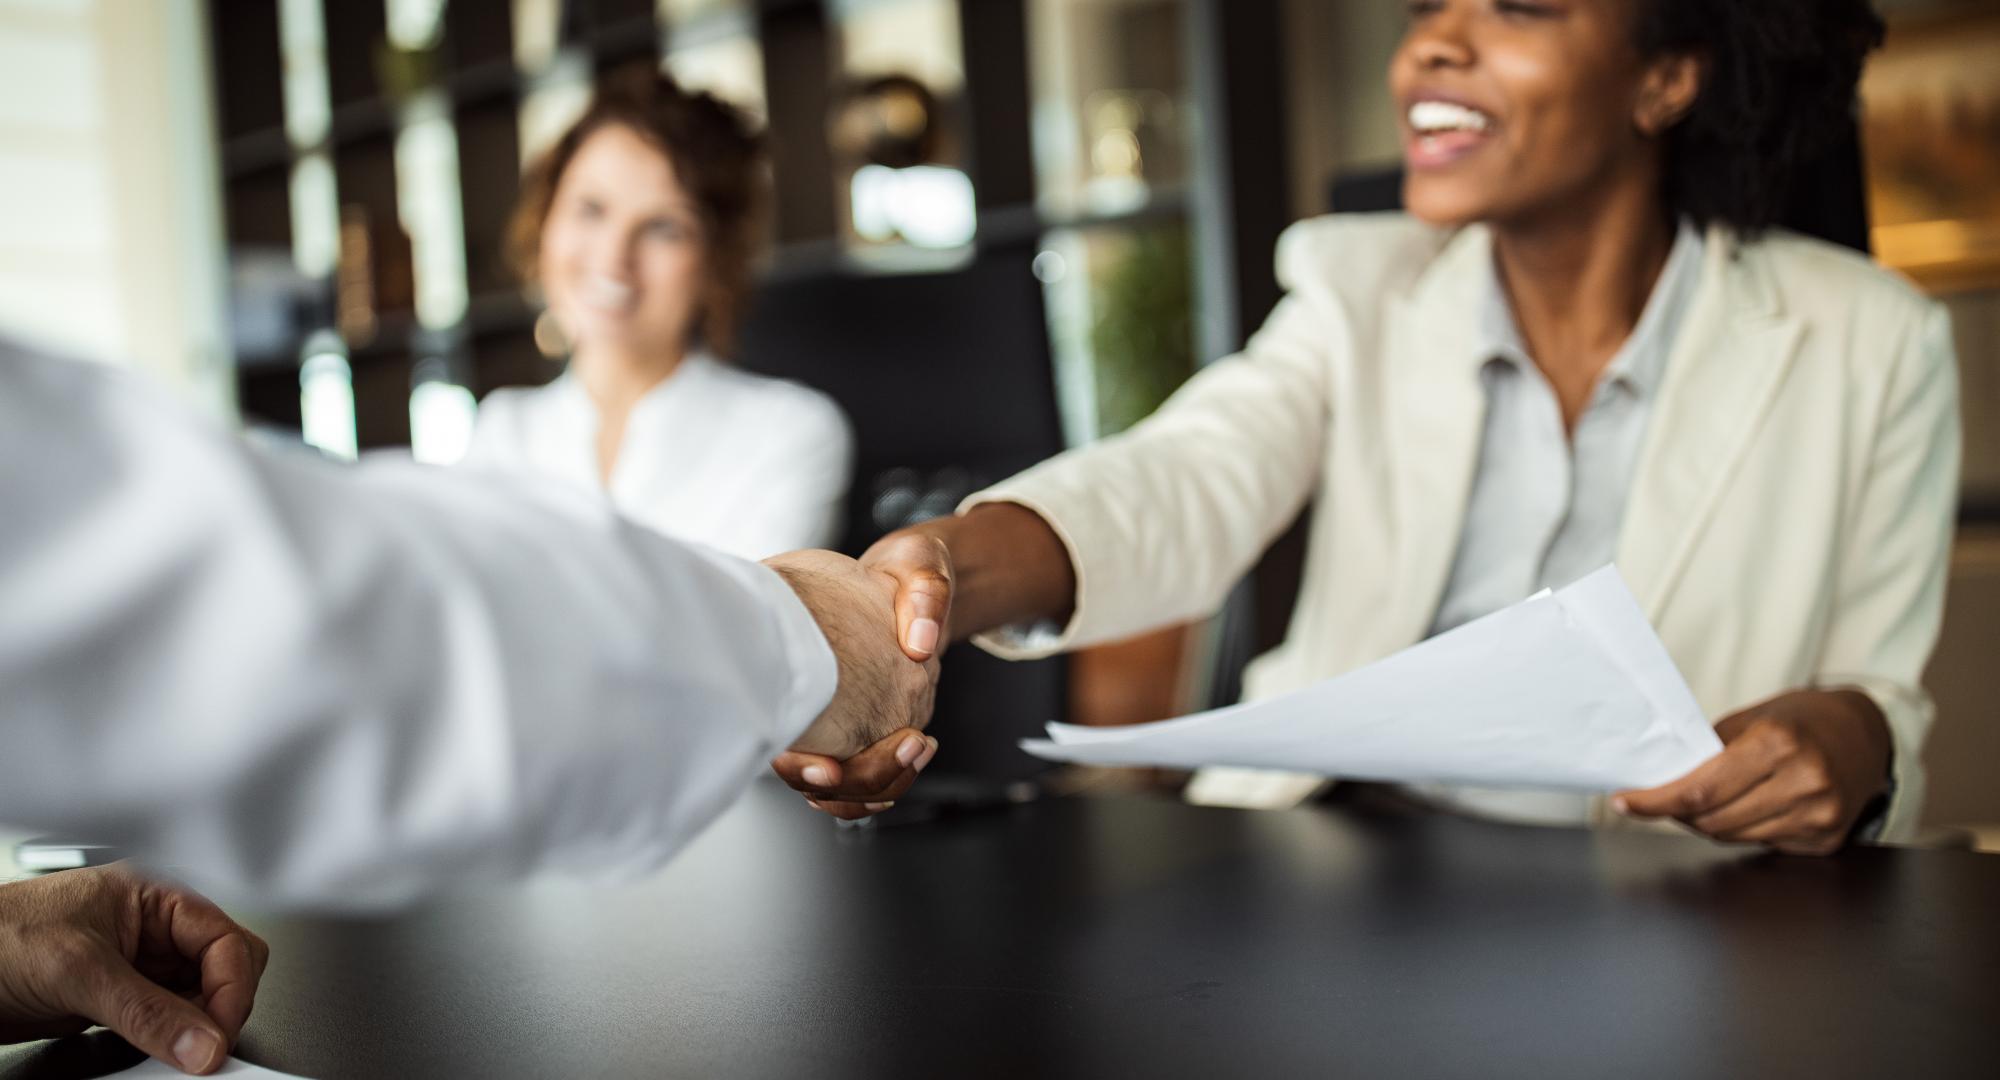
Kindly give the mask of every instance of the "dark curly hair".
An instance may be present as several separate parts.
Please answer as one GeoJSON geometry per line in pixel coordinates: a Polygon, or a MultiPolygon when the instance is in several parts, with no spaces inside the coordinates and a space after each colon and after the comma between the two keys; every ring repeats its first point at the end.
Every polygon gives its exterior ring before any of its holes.
{"type": "Polygon", "coordinates": [[[764,145],[741,110],[705,92],[688,92],[667,76],[648,71],[614,78],[602,85],[586,111],[526,172],[508,228],[508,259],[524,282],[535,282],[542,229],[564,172],[588,137],[606,126],[623,125],[663,152],[701,217],[706,250],[705,286],[693,332],[705,346],[726,357],[734,351],[738,327],[752,288],[754,263],[762,240],[767,181],[764,145]]]}
{"type": "Polygon", "coordinates": [[[1635,41],[1643,57],[1690,53],[1705,60],[1704,84],[1690,112],[1667,134],[1664,193],[1669,209],[1702,225],[1717,221],[1752,235],[1771,225],[1782,211],[1800,167],[1826,153],[1852,120],[1864,57],[1882,42],[1886,27],[1867,0],[1638,0],[1635,41]]]}

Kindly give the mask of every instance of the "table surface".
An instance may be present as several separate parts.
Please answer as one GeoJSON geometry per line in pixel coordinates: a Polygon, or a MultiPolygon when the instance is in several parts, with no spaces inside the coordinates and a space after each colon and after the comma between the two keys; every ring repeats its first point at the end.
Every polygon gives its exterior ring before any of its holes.
{"type": "MultiPolygon", "coordinates": [[[[274,954],[239,1056],[305,1077],[558,1076],[840,1077],[1141,1075],[1572,1076],[2000,1076],[2000,856],[1865,848],[1824,860],[1725,850],[1691,838],[1513,827],[1452,818],[1316,808],[1281,813],[1216,810],[1145,798],[1068,799],[919,825],[843,832],[761,783],[663,874],[625,887],[549,882],[438,902],[388,920],[245,919],[269,938],[274,954]]],[[[0,1052],[0,1078],[95,1075],[137,1060],[123,1042],[101,1033],[0,1052]]]]}

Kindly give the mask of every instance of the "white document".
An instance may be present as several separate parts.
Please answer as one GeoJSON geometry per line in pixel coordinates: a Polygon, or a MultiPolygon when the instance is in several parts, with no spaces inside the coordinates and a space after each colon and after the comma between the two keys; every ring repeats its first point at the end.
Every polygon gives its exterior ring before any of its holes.
{"type": "Polygon", "coordinates": [[[1680,777],[1723,747],[1617,570],[1608,566],[1561,590],[1543,593],[1359,669],[1284,696],[1157,723],[1110,728],[1050,724],[1047,740],[1022,740],[1023,749],[1044,759],[1092,764],[1185,767],[1232,766],[1316,773],[1349,779],[1601,792],[1654,786],[1680,777]]]}
{"type": "MultiPolygon", "coordinates": [[[[231,1057],[215,1072],[207,1075],[215,1077],[229,1077],[244,1080],[304,1080],[298,1077],[259,1066],[231,1057]]],[[[155,1058],[148,1058],[144,1063],[114,1075],[122,1080],[186,1080],[187,1074],[155,1058]]]]}

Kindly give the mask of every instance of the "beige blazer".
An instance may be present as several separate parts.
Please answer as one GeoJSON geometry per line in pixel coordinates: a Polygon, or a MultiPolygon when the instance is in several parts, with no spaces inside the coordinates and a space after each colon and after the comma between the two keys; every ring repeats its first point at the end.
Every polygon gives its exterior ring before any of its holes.
{"type": "MultiPolygon", "coordinates": [[[[1919,679],[1937,636],[1956,499],[1960,443],[1954,353],[1944,310],[1860,256],[1780,231],[1752,243],[1713,229],[1695,296],[1668,361],[1624,518],[1616,561],[1705,709],[1714,719],[1791,688],[1853,685],[1881,705],[1894,735],[1896,789],[1883,837],[1911,837],[1924,796],[1920,754],[1933,710],[1919,679]]],[[[1205,368],[1149,420],[1120,436],[1062,455],[970,500],[1019,502],[1043,514],[1068,546],[1078,578],[1075,615],[1058,639],[1029,646],[997,636],[980,643],[1010,658],[1038,656],[1209,614],[1307,500],[1316,500],[1301,594],[1284,644],[1256,661],[1245,680],[1249,698],[1285,692],[1366,664],[1421,640],[1440,602],[1463,523],[1485,415],[1476,320],[1491,236],[1481,227],[1442,232],[1400,215],[1335,215],[1295,224],[1279,243],[1278,274],[1289,293],[1243,353],[1205,368]]],[[[1615,822],[1600,803],[1591,820],[1615,822]]]]}

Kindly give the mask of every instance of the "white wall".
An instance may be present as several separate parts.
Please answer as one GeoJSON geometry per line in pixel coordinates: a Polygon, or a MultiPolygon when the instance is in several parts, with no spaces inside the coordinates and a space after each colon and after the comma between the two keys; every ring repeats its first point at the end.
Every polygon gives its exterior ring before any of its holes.
{"type": "Polygon", "coordinates": [[[202,0],[0,0],[0,333],[147,370],[186,390],[203,408],[226,413],[231,400],[227,364],[223,249],[208,82],[207,42],[202,0]]]}

